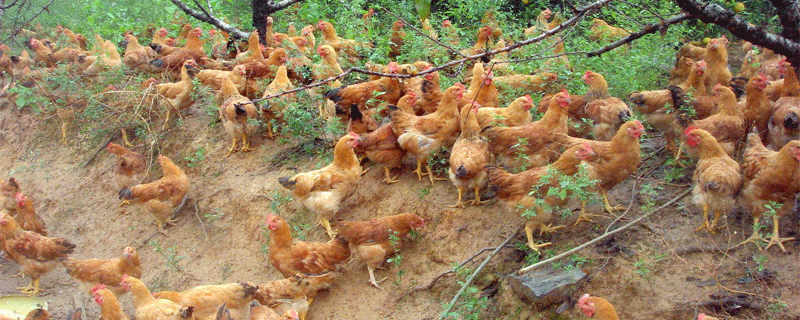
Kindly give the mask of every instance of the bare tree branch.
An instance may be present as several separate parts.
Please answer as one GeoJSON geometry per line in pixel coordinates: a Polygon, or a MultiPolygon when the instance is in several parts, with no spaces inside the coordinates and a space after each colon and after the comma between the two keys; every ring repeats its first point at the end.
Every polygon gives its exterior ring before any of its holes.
{"type": "Polygon", "coordinates": [[[664,33],[669,25],[675,24],[692,18],[686,14],[680,14],[666,19],[659,23],[651,24],[644,27],[638,31],[632,33],[627,36],[605,46],[597,50],[587,53],[587,57],[599,56],[606,52],[607,52],[625,44],[630,43],[648,34],[658,32],[664,33]]]}
{"type": "MultiPolygon", "coordinates": [[[[24,28],[40,15],[46,10],[49,10],[49,6],[55,1],[51,0],[48,3],[41,7],[39,11],[26,21],[20,25],[16,26],[16,25],[12,28],[12,32],[7,38],[3,39],[0,43],[5,43],[13,38],[24,28]]],[[[0,19],[6,10],[7,9],[3,9],[0,13],[0,19]]],[[[18,10],[18,15],[21,10],[22,6],[24,3],[19,3],[20,10],[18,10]]],[[[12,6],[19,1],[15,1],[8,6],[12,6]]],[[[4,21],[1,18],[0,21],[4,21]]]]}
{"type": "Polygon", "coordinates": [[[781,35],[795,41],[800,41],[800,31],[797,30],[800,28],[800,8],[798,2],[794,0],[770,0],[770,1],[774,7],[780,9],[776,11],[779,18],[782,29],[781,35]]]}
{"type": "Polygon", "coordinates": [[[171,0],[177,7],[186,13],[195,18],[201,21],[211,24],[215,26],[221,30],[228,32],[232,37],[239,39],[246,39],[249,37],[249,33],[244,32],[233,26],[208,13],[201,5],[200,7],[203,12],[199,12],[189,7],[185,4],[179,0],[171,0]]]}
{"type": "MultiPolygon", "coordinates": [[[[769,32],[760,27],[752,26],[743,18],[715,3],[705,4],[700,4],[692,0],[675,0],[678,5],[686,12],[690,15],[706,23],[714,23],[726,29],[736,36],[753,44],[767,48],[785,56],[792,64],[796,68],[800,69],[800,44],[786,37],[769,32]]],[[[784,9],[780,7],[778,11],[784,9]]]]}

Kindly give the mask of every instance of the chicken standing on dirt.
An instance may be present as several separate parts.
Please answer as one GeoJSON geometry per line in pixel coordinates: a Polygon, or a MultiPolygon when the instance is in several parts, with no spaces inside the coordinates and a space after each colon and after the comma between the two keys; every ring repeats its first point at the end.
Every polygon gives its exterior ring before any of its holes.
{"type": "Polygon", "coordinates": [[[753,234],[739,245],[752,242],[760,249],[760,242],[764,240],[759,233],[761,227],[759,223],[762,216],[772,210],[773,234],[766,248],[776,244],[786,253],[782,241],[794,240],[794,238],[780,238],[779,231],[779,220],[781,216],[791,211],[794,207],[795,197],[800,190],[800,140],[793,140],[786,144],[778,152],[767,149],[762,143],[759,136],[752,132],[747,135],[747,146],[743,156],[742,168],[745,176],[745,184],[740,194],[746,206],[750,211],[753,217],[753,234]]]}
{"type": "Polygon", "coordinates": [[[248,98],[241,95],[233,82],[229,79],[223,79],[223,83],[220,95],[226,97],[219,110],[219,114],[226,132],[231,139],[232,143],[225,158],[236,152],[237,141],[241,139],[241,151],[244,152],[252,151],[249,146],[248,137],[254,133],[258,128],[256,121],[258,117],[258,110],[254,104],[248,98]]]}
{"type": "Polygon", "coordinates": [[[485,185],[487,175],[483,167],[488,164],[493,162],[493,156],[489,151],[488,141],[480,133],[481,129],[478,124],[476,116],[480,107],[477,103],[471,106],[468,104],[462,108],[460,116],[460,122],[461,132],[459,137],[453,146],[450,157],[449,177],[458,190],[458,202],[450,207],[465,207],[466,205],[462,200],[463,194],[465,189],[470,189],[474,190],[474,196],[473,205],[479,205],[485,203],[480,200],[480,189],[485,185]]]}
{"type": "MultiPolygon", "coordinates": [[[[599,180],[598,187],[604,202],[605,210],[612,214],[614,210],[624,210],[624,207],[612,207],[609,201],[607,191],[630,176],[638,167],[640,163],[640,146],[639,139],[645,129],[639,120],[631,120],[622,125],[610,141],[596,141],[570,137],[563,134],[556,135],[555,140],[567,147],[583,144],[589,144],[597,155],[595,160],[589,162],[595,178],[599,180]]],[[[586,214],[582,212],[577,221],[590,221],[591,214],[586,214]]]]}
{"type": "MultiPolygon", "coordinates": [[[[120,145],[110,142],[107,146],[107,150],[118,158],[114,170],[115,176],[115,180],[117,184],[117,190],[122,190],[142,182],[147,174],[146,159],[142,154],[128,149],[120,145]]],[[[128,204],[128,200],[123,200],[119,205],[128,204]]]]}
{"type": "Polygon", "coordinates": [[[350,257],[350,250],[346,241],[340,237],[336,237],[325,243],[317,242],[293,241],[291,234],[291,228],[284,219],[270,214],[267,218],[267,226],[270,231],[269,250],[269,262],[285,277],[289,277],[298,273],[317,274],[336,270],[336,265],[343,262],[350,257]]]}
{"type": "Polygon", "coordinates": [[[48,236],[46,225],[43,219],[39,216],[36,213],[31,200],[27,198],[27,196],[20,192],[18,192],[15,198],[17,202],[17,209],[14,218],[21,227],[26,230],[35,232],[44,236],[48,236]]]}
{"type": "Polygon", "coordinates": [[[165,100],[167,104],[166,109],[167,109],[163,128],[165,128],[173,112],[180,116],[180,112],[193,104],[193,100],[191,94],[194,90],[192,79],[199,71],[196,62],[192,59],[183,62],[180,75],[180,81],[175,83],[166,83],[156,84],[156,90],[165,100]]]}
{"type": "Polygon", "coordinates": [[[365,152],[370,161],[381,164],[384,167],[385,177],[383,181],[387,184],[391,184],[399,182],[395,177],[391,177],[391,169],[401,167],[406,152],[402,149],[397,140],[397,137],[392,128],[391,124],[385,124],[374,131],[362,136],[360,136],[356,150],[365,152]]]}
{"type": "Polygon", "coordinates": [[[695,127],[688,127],[685,132],[686,142],[689,146],[699,148],[699,159],[693,176],[694,188],[692,192],[694,196],[693,202],[702,208],[704,217],[703,222],[695,231],[706,230],[710,233],[714,233],[718,221],[721,215],[732,210],[735,204],[735,197],[741,187],[742,181],[740,165],[730,157],[709,132],[695,127]],[[709,224],[709,211],[715,214],[713,221],[709,224]]]}
{"type": "Polygon", "coordinates": [[[488,173],[488,178],[491,188],[497,191],[497,195],[507,206],[509,211],[518,215],[528,217],[525,228],[528,246],[533,250],[539,252],[540,248],[550,245],[552,243],[534,244],[532,233],[538,227],[540,235],[544,233],[551,233],[563,227],[559,226],[545,225],[552,217],[552,211],[537,204],[537,198],[544,198],[545,204],[550,207],[562,204],[569,199],[555,196],[546,196],[550,187],[558,187],[558,181],[551,178],[544,180],[545,176],[555,175],[572,176],[578,173],[580,163],[591,159],[595,156],[594,152],[588,144],[580,144],[567,149],[552,165],[533,168],[517,174],[508,173],[496,166],[490,165],[485,167],[488,173]],[[526,214],[527,210],[532,210],[534,214],[526,214]]]}
{"type": "Polygon", "coordinates": [[[249,302],[253,299],[253,295],[257,288],[256,286],[246,283],[228,283],[226,284],[197,286],[182,292],[164,291],[152,293],[154,298],[161,299],[166,299],[177,303],[183,306],[193,306],[193,317],[200,320],[209,319],[214,319],[220,305],[225,304],[230,311],[234,319],[241,319],[245,312],[249,302]]]}
{"type": "Polygon", "coordinates": [[[91,289],[90,292],[96,302],[101,309],[101,315],[100,320],[128,320],[127,315],[123,312],[120,304],[117,298],[118,294],[116,295],[107,289],[105,285],[99,284],[91,289]]]}
{"type": "Polygon", "coordinates": [[[126,247],[120,257],[112,259],[105,259],[101,260],[97,259],[80,260],[69,258],[64,260],[62,263],[65,267],[68,274],[80,284],[83,290],[88,293],[97,285],[104,285],[117,296],[122,295],[126,290],[119,286],[122,277],[126,274],[135,277],[141,277],[142,273],[138,252],[133,247],[126,247]]]}
{"type": "Polygon", "coordinates": [[[343,239],[353,247],[353,251],[367,266],[370,278],[369,283],[380,289],[379,285],[374,276],[374,269],[381,265],[386,259],[388,255],[394,254],[400,247],[402,239],[406,237],[412,229],[416,230],[424,226],[424,220],[415,213],[404,213],[396,215],[374,218],[367,221],[343,221],[339,223],[339,234],[337,238],[343,239]],[[392,237],[395,237],[401,241],[391,241],[392,237]]]}
{"type": "Polygon", "coordinates": [[[159,226],[159,230],[163,229],[165,224],[175,224],[170,218],[176,208],[182,204],[187,195],[189,188],[189,180],[185,173],[168,158],[162,155],[158,155],[158,162],[162,168],[163,176],[161,179],[145,184],[140,184],[124,189],[119,192],[120,199],[125,199],[129,200],[134,199],[139,203],[143,204],[147,210],[151,212],[155,217],[159,226]]]}
{"type": "Polygon", "coordinates": [[[193,314],[194,306],[183,306],[170,300],[164,299],[158,299],[153,296],[148,288],[137,278],[124,275],[120,284],[126,291],[130,291],[133,297],[133,304],[136,312],[135,317],[138,320],[171,320],[194,319],[193,314]]]}
{"type": "Polygon", "coordinates": [[[588,318],[597,318],[603,320],[620,320],[613,306],[606,299],[599,297],[593,297],[588,294],[585,294],[580,297],[578,302],[576,305],[588,318]]]}
{"type": "MultiPolygon", "coordinates": [[[[262,108],[262,116],[266,121],[267,131],[267,135],[270,139],[274,138],[273,120],[277,124],[283,120],[283,111],[290,102],[294,99],[295,95],[293,94],[287,94],[282,96],[273,98],[268,101],[267,108],[262,108]]],[[[294,87],[287,75],[287,69],[285,65],[278,66],[274,80],[267,86],[267,87],[264,91],[262,98],[293,89],[294,87]]]]}
{"type": "Polygon", "coordinates": [[[360,163],[353,150],[358,144],[359,136],[353,132],[340,138],[334,149],[334,158],[332,163],[320,169],[294,175],[290,177],[279,177],[279,183],[284,187],[291,190],[295,199],[300,201],[307,208],[316,214],[319,221],[325,228],[329,236],[333,238],[334,234],[330,226],[330,220],[338,213],[341,202],[350,197],[355,191],[362,173],[360,163]]]}
{"type": "Polygon", "coordinates": [[[22,274],[31,278],[31,283],[28,287],[16,288],[23,293],[34,296],[40,292],[39,281],[40,276],[50,271],[57,266],[57,260],[62,259],[72,252],[76,246],[65,239],[46,237],[35,232],[22,229],[13,218],[4,211],[0,211],[0,244],[6,253],[6,257],[15,262],[22,268],[22,274]]]}

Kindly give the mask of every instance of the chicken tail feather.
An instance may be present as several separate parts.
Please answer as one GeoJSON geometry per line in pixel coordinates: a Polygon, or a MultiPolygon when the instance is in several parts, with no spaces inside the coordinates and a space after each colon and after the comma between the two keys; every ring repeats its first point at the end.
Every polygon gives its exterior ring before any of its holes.
{"type": "Polygon", "coordinates": [[[286,176],[288,177],[282,177],[278,179],[279,182],[283,187],[291,189],[296,183],[297,181],[291,178],[294,178],[292,177],[286,176]]]}
{"type": "Polygon", "coordinates": [[[119,191],[119,199],[131,199],[131,192],[130,188],[125,188],[119,191]]]}

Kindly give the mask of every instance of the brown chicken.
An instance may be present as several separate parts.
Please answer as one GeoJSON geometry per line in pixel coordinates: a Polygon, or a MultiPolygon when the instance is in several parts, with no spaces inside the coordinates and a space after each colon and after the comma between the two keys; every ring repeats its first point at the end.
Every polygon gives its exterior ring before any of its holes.
{"type": "Polygon", "coordinates": [[[259,34],[257,30],[253,30],[250,34],[247,42],[248,46],[246,51],[239,53],[236,57],[235,63],[243,65],[244,64],[254,63],[263,61],[265,58],[263,54],[261,46],[259,42],[259,34]]]}
{"type": "Polygon", "coordinates": [[[602,19],[594,18],[590,29],[588,39],[594,41],[599,41],[616,40],[620,38],[628,36],[631,33],[622,28],[612,26],[602,19]]]}
{"type": "Polygon", "coordinates": [[[588,294],[585,294],[580,297],[576,306],[589,318],[597,318],[603,320],[620,320],[613,306],[606,299],[599,297],[593,297],[588,294]]]}
{"type": "Polygon", "coordinates": [[[711,39],[707,45],[704,59],[708,66],[706,72],[707,76],[704,82],[706,88],[712,88],[716,85],[719,84],[727,86],[731,80],[732,75],[728,67],[728,57],[727,48],[728,40],[724,37],[711,39]]]}
{"type": "Polygon", "coordinates": [[[753,217],[753,234],[739,245],[751,242],[760,248],[760,243],[764,240],[759,233],[761,217],[768,211],[772,211],[773,233],[766,248],[776,245],[786,252],[782,242],[795,239],[793,238],[781,238],[779,231],[779,218],[793,209],[796,195],[800,190],[800,140],[793,140],[784,145],[779,151],[773,151],[766,148],[756,133],[750,132],[747,137],[747,146],[743,155],[742,169],[745,177],[745,182],[740,195],[753,217]]]}
{"type": "Polygon", "coordinates": [[[388,58],[393,59],[400,55],[403,48],[406,35],[406,32],[402,30],[405,26],[405,24],[402,20],[398,20],[393,23],[389,46],[390,50],[388,54],[388,58]]]}
{"type": "MultiPolygon", "coordinates": [[[[293,94],[288,94],[269,100],[268,109],[262,108],[262,117],[266,120],[267,134],[270,139],[274,138],[273,122],[278,125],[283,119],[283,111],[289,103],[293,102],[295,95],[293,94]]],[[[280,65],[277,70],[275,78],[273,80],[264,91],[262,98],[271,95],[294,89],[294,86],[287,75],[287,69],[285,65],[280,65]]]]}
{"type": "Polygon", "coordinates": [[[104,285],[117,296],[122,295],[125,291],[119,284],[125,274],[135,277],[141,277],[142,273],[138,252],[133,247],[125,247],[121,256],[117,258],[100,260],[96,259],[80,260],[69,258],[61,262],[66,268],[68,274],[74,278],[81,286],[85,292],[90,293],[92,289],[99,284],[104,285]]]}
{"type": "Polygon", "coordinates": [[[553,141],[553,135],[557,133],[567,134],[567,109],[571,102],[569,92],[563,90],[550,99],[550,105],[540,120],[525,125],[514,127],[491,127],[483,129],[483,134],[489,138],[490,144],[490,151],[494,154],[499,156],[502,163],[511,168],[530,167],[541,167],[558,157],[558,153],[550,147],[553,141]]]}
{"type": "Polygon", "coordinates": [[[17,204],[16,214],[14,216],[15,221],[25,230],[35,232],[44,236],[48,236],[48,234],[44,220],[36,214],[32,201],[27,198],[27,196],[20,192],[18,192],[15,197],[17,204]]]}
{"type": "Polygon", "coordinates": [[[107,289],[105,285],[99,284],[90,290],[95,302],[101,309],[101,320],[128,320],[127,315],[123,312],[120,304],[117,298],[118,294],[116,295],[107,289]]]}
{"type": "Polygon", "coordinates": [[[553,87],[558,79],[558,75],[550,72],[543,72],[530,75],[516,74],[493,77],[493,83],[498,87],[498,92],[502,93],[508,89],[520,89],[527,92],[542,93],[553,87]]]}
{"type": "Polygon", "coordinates": [[[367,266],[370,278],[369,283],[376,287],[380,288],[374,276],[374,269],[381,265],[388,256],[399,250],[402,243],[398,241],[391,241],[392,236],[402,240],[413,230],[419,229],[425,225],[424,219],[413,213],[404,213],[396,215],[374,218],[367,221],[342,221],[339,225],[339,234],[338,238],[342,239],[352,246],[354,252],[367,266]]]}
{"type": "Polygon", "coordinates": [[[297,274],[285,279],[275,280],[259,285],[257,290],[252,297],[261,304],[273,308],[279,313],[284,313],[290,309],[296,310],[300,320],[305,320],[306,314],[310,305],[318,291],[330,288],[331,283],[337,278],[333,272],[325,272],[327,273],[317,275],[297,274]]]}
{"type": "Polygon", "coordinates": [[[776,69],[779,75],[784,78],[772,82],[765,89],[765,93],[771,101],[776,101],[782,97],[787,96],[798,96],[800,88],[800,83],[797,79],[797,75],[787,71],[791,68],[794,69],[785,58],[780,60],[776,65],[776,69]]]}
{"type": "Polygon", "coordinates": [[[693,175],[694,187],[692,192],[694,196],[693,202],[703,210],[703,223],[694,231],[706,230],[711,233],[715,232],[717,223],[722,213],[726,214],[732,210],[735,204],[735,198],[742,184],[741,170],[739,163],[732,159],[709,132],[696,127],[690,127],[685,130],[686,141],[688,145],[699,149],[699,160],[693,175]],[[713,221],[709,222],[709,211],[715,214],[713,221]]]}
{"type": "Polygon", "coordinates": [[[784,89],[780,98],[774,103],[772,115],[768,123],[768,127],[770,139],[770,147],[774,150],[779,150],[787,143],[792,140],[800,139],[800,86],[795,69],[789,62],[781,61],[781,73],[785,76],[784,81],[784,89]]]}
{"type": "Polygon", "coordinates": [[[532,117],[529,111],[533,105],[533,101],[529,94],[516,99],[506,107],[502,108],[489,108],[483,107],[479,108],[476,116],[480,128],[484,128],[490,126],[511,127],[524,125],[532,122],[532,117]]]}
{"type": "Polygon", "coordinates": [[[192,316],[197,319],[214,319],[220,305],[225,304],[234,319],[241,319],[245,313],[249,303],[252,299],[257,287],[247,283],[228,283],[226,284],[197,286],[193,288],[180,292],[166,291],[157,292],[153,293],[153,297],[157,299],[166,299],[184,306],[190,306],[194,307],[192,316]]]}
{"type": "MultiPolygon", "coordinates": [[[[367,106],[367,101],[382,101],[389,104],[396,104],[399,99],[403,95],[402,86],[397,78],[383,77],[377,80],[364,82],[332,89],[324,93],[325,97],[337,104],[337,113],[345,113],[350,110],[350,106],[354,104],[359,106],[362,110],[378,106],[372,103],[367,106]]],[[[394,74],[399,73],[399,67],[396,62],[390,62],[388,66],[389,73],[394,74]]]]}
{"type": "Polygon", "coordinates": [[[341,203],[355,193],[362,170],[359,162],[353,150],[358,144],[359,136],[353,132],[340,138],[334,149],[334,158],[332,163],[320,169],[279,178],[279,183],[284,187],[292,191],[295,200],[300,201],[307,208],[316,214],[319,221],[325,228],[331,238],[335,237],[329,222],[339,211],[341,203]]]}
{"type": "Polygon", "coordinates": [[[326,21],[320,20],[316,26],[323,34],[323,44],[327,44],[334,48],[339,55],[347,54],[350,58],[351,62],[356,62],[359,56],[358,52],[359,48],[370,47],[372,46],[367,43],[361,43],[351,39],[345,39],[338,36],[334,27],[332,24],[326,21]]]}
{"type": "Polygon", "coordinates": [[[149,61],[153,58],[155,58],[156,53],[151,48],[140,45],[137,38],[130,33],[126,33],[125,38],[127,42],[122,59],[122,62],[131,69],[134,70],[146,71],[150,70],[149,65],[149,61]]]}
{"type": "MultiPolygon", "coordinates": [[[[146,160],[142,154],[128,149],[120,145],[110,142],[106,147],[108,151],[117,157],[117,161],[115,165],[114,170],[116,185],[117,190],[121,190],[140,183],[144,180],[147,175],[146,160]]],[[[128,203],[127,199],[123,201],[120,205],[128,203]]]]}
{"type": "Polygon", "coordinates": [[[267,226],[270,231],[269,252],[269,262],[285,277],[289,277],[297,273],[316,274],[336,270],[336,265],[345,261],[350,257],[350,250],[345,240],[336,236],[326,243],[316,242],[293,241],[290,227],[284,219],[270,214],[267,218],[267,226]]]}
{"type": "Polygon", "coordinates": [[[751,128],[755,127],[765,144],[768,140],[768,123],[772,113],[772,103],[764,93],[764,89],[770,84],[765,75],[762,73],[749,79],[745,87],[746,97],[738,102],[739,109],[743,110],[743,114],[748,133],[751,128]]]}
{"type": "Polygon", "coordinates": [[[135,317],[138,320],[171,320],[194,319],[193,314],[194,306],[183,306],[170,300],[164,299],[158,299],[153,296],[148,288],[139,279],[130,276],[124,275],[120,284],[126,291],[130,291],[133,296],[133,304],[136,312],[135,317]]]}
{"type": "MultiPolygon", "coordinates": [[[[475,44],[470,48],[465,49],[460,51],[461,55],[469,56],[481,54],[490,49],[492,33],[493,29],[489,26],[483,26],[477,31],[475,44]]],[[[446,20],[446,22],[450,22],[446,20]]],[[[443,24],[444,27],[444,21],[443,24]]]]}
{"type": "Polygon", "coordinates": [[[544,180],[545,176],[559,175],[570,176],[577,174],[579,170],[578,165],[583,161],[591,160],[594,156],[594,152],[588,144],[580,144],[567,149],[554,163],[547,166],[536,167],[516,174],[508,173],[496,166],[489,165],[484,168],[488,173],[488,178],[491,188],[497,192],[497,197],[505,203],[509,212],[528,218],[525,228],[528,246],[533,250],[538,252],[540,248],[550,245],[552,243],[534,244],[532,232],[537,228],[540,234],[551,233],[563,227],[563,226],[552,227],[552,224],[546,225],[552,217],[552,211],[537,204],[537,198],[543,198],[546,205],[551,207],[565,203],[568,199],[555,196],[547,196],[549,188],[558,186],[558,182],[551,179],[544,180]],[[533,214],[527,213],[532,210],[533,214]]]}
{"type": "Polygon", "coordinates": [[[0,182],[0,204],[2,204],[0,210],[5,209],[15,215],[17,208],[17,204],[16,197],[22,195],[21,189],[17,181],[14,177],[10,177],[7,181],[0,182]]]}
{"type": "Polygon", "coordinates": [[[608,94],[608,85],[603,76],[595,72],[587,71],[584,76],[584,81],[596,90],[590,90],[585,97],[586,105],[577,112],[579,123],[585,123],[586,120],[591,120],[591,130],[595,139],[605,141],[610,140],[620,125],[631,117],[632,113],[629,107],[621,100],[608,94]]]}
{"type": "Polygon", "coordinates": [[[259,115],[256,106],[247,98],[241,95],[232,81],[228,79],[224,79],[222,89],[220,92],[221,97],[225,97],[224,102],[220,105],[219,114],[226,132],[231,139],[232,143],[225,158],[236,152],[237,141],[241,139],[241,151],[244,152],[252,151],[249,146],[248,137],[254,133],[258,128],[256,121],[259,115]]]}
{"type": "Polygon", "coordinates": [[[406,152],[402,149],[397,140],[397,136],[394,132],[391,124],[386,124],[365,135],[360,136],[356,150],[365,152],[368,159],[383,166],[385,174],[384,183],[391,184],[399,182],[396,178],[391,176],[391,169],[402,167],[403,158],[406,152]]]}
{"type": "Polygon", "coordinates": [[[209,60],[206,56],[203,46],[204,41],[200,40],[203,31],[198,27],[191,30],[187,36],[185,45],[178,50],[165,56],[150,61],[150,64],[160,70],[177,70],[183,66],[186,61],[192,60],[202,65],[206,65],[209,60]]]}
{"type": "MultiPolygon", "coordinates": [[[[689,122],[685,115],[678,115],[678,123],[684,130],[691,125],[707,131],[714,136],[720,145],[727,154],[733,156],[737,145],[746,134],[746,126],[742,111],[738,106],[735,95],[731,89],[727,87],[717,84],[713,90],[714,96],[716,99],[717,113],[704,119],[696,120],[689,122]]],[[[681,109],[680,102],[675,109],[681,109]]],[[[680,149],[678,153],[680,157],[680,149]]],[[[685,99],[678,99],[681,101],[685,99]]]]}
{"type": "Polygon", "coordinates": [[[40,292],[39,281],[40,276],[50,271],[57,266],[57,260],[62,259],[72,252],[76,246],[65,239],[46,237],[35,232],[23,230],[14,219],[4,211],[0,211],[0,244],[6,253],[6,257],[20,265],[23,274],[31,278],[31,283],[28,287],[16,288],[23,293],[34,296],[40,292]]]}
{"type": "Polygon", "coordinates": [[[170,217],[175,209],[182,204],[187,195],[189,188],[189,180],[185,173],[168,158],[162,155],[158,155],[158,161],[162,169],[163,175],[161,179],[145,184],[140,184],[124,189],[119,192],[120,199],[134,199],[154,215],[161,231],[165,224],[174,224],[170,217]]]}
{"type": "Polygon", "coordinates": [[[271,308],[267,306],[261,306],[256,303],[251,303],[250,314],[250,320],[298,320],[299,318],[298,312],[295,310],[287,310],[280,314],[271,308]]]}
{"type": "Polygon", "coordinates": [[[453,146],[450,156],[450,161],[449,177],[458,191],[458,202],[450,207],[466,207],[466,205],[462,200],[465,188],[474,190],[474,198],[471,204],[476,205],[484,204],[480,198],[480,190],[486,183],[487,174],[483,167],[488,164],[493,162],[493,156],[489,151],[489,147],[487,139],[480,135],[481,128],[478,123],[476,116],[478,112],[478,104],[471,105],[466,105],[462,108],[460,116],[460,122],[461,132],[459,137],[453,146]]]}
{"type": "MultiPolygon", "coordinates": [[[[598,184],[599,192],[603,199],[605,208],[610,214],[615,210],[623,210],[623,207],[612,207],[608,199],[607,191],[624,180],[636,170],[640,163],[640,148],[639,139],[645,130],[642,124],[637,120],[630,120],[622,125],[610,141],[595,141],[570,137],[561,133],[555,136],[556,141],[567,147],[583,144],[589,144],[597,155],[595,160],[589,162],[596,179],[600,180],[598,184]]],[[[579,219],[585,221],[590,221],[587,215],[582,215],[579,219]]]]}
{"type": "Polygon", "coordinates": [[[421,182],[423,174],[421,169],[424,163],[432,185],[436,179],[427,161],[444,147],[449,148],[456,140],[459,128],[459,117],[458,102],[463,96],[465,89],[459,82],[447,89],[436,112],[423,116],[418,116],[406,113],[393,106],[389,106],[393,130],[398,137],[397,140],[402,149],[417,159],[417,167],[415,172],[421,182]]]}
{"type": "MultiPolygon", "coordinates": [[[[473,85],[471,82],[470,87],[464,95],[464,98],[468,101],[474,101],[483,107],[492,108],[496,108],[500,106],[497,88],[493,82],[494,75],[492,70],[487,70],[486,72],[482,72],[477,78],[479,80],[477,85],[473,89],[473,85]]],[[[476,65],[481,65],[481,62],[477,62],[476,65]]],[[[473,83],[475,82],[475,78],[473,75],[473,83]]]]}
{"type": "Polygon", "coordinates": [[[430,114],[436,111],[441,101],[443,94],[440,87],[439,76],[437,72],[425,75],[420,87],[421,95],[414,105],[414,109],[418,115],[430,114]]]}
{"type": "Polygon", "coordinates": [[[172,113],[177,114],[180,118],[180,112],[193,104],[192,93],[194,89],[192,79],[199,71],[197,64],[193,59],[184,61],[181,70],[181,78],[179,82],[171,83],[166,83],[156,84],[156,89],[159,95],[163,97],[166,104],[166,114],[164,124],[162,129],[166,127],[172,113]]]}

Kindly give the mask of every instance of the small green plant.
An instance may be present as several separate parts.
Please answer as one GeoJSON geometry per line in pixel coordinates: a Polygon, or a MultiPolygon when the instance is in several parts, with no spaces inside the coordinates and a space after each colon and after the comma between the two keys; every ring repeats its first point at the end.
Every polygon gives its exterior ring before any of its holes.
{"type": "Polygon", "coordinates": [[[279,208],[292,201],[293,198],[278,191],[273,191],[269,194],[269,198],[272,199],[270,205],[270,209],[275,213],[280,213],[279,208]]]}
{"type": "Polygon", "coordinates": [[[597,180],[592,178],[589,174],[588,164],[581,164],[578,171],[574,176],[564,175],[550,168],[546,172],[540,179],[539,183],[533,186],[528,195],[535,196],[534,205],[524,210],[523,217],[534,217],[539,210],[546,210],[554,213],[558,213],[563,217],[567,217],[572,215],[572,211],[570,207],[556,204],[555,206],[548,202],[548,198],[554,197],[562,202],[566,201],[568,196],[572,199],[576,199],[584,205],[589,202],[598,201],[597,193],[593,191],[597,184],[597,180]]]}
{"type": "Polygon", "coordinates": [[[766,255],[762,254],[754,254],[752,257],[754,261],[758,264],[757,270],[760,272],[764,271],[765,267],[765,265],[768,261],[768,257],[766,255]]]}
{"type": "Polygon", "coordinates": [[[232,263],[230,262],[226,262],[221,269],[221,276],[223,281],[228,279],[231,276],[232,272],[232,263]]]}
{"type": "MultiPolygon", "coordinates": [[[[488,306],[488,297],[482,294],[481,290],[473,285],[468,285],[465,290],[460,303],[452,308],[450,312],[444,314],[443,319],[466,319],[473,320],[482,319],[481,314],[488,306]]],[[[469,277],[473,270],[462,266],[463,267],[454,267],[454,270],[459,278],[464,280],[459,280],[457,281],[461,286],[465,285],[465,281],[469,277]]]]}
{"type": "Polygon", "coordinates": [[[422,198],[430,194],[431,188],[432,190],[432,185],[426,185],[426,187],[420,190],[419,195],[420,198],[422,198]]]}
{"type": "Polygon", "coordinates": [[[217,220],[225,216],[225,213],[223,212],[218,208],[214,208],[211,212],[206,212],[204,215],[205,220],[208,222],[212,223],[217,220]]]}
{"type": "Polygon", "coordinates": [[[204,147],[201,147],[196,150],[194,154],[189,156],[184,157],[184,160],[188,161],[187,162],[187,166],[190,167],[194,168],[195,167],[199,167],[200,163],[201,162],[205,159],[206,149],[205,151],[204,147]]]}
{"type": "Polygon", "coordinates": [[[148,243],[152,248],[153,246],[153,251],[157,253],[163,257],[166,261],[168,266],[171,270],[175,272],[182,273],[183,269],[179,264],[181,260],[186,258],[177,254],[177,245],[173,245],[172,247],[166,248],[161,247],[157,240],[153,240],[148,243]]]}
{"type": "Polygon", "coordinates": [[[400,269],[400,265],[402,261],[403,257],[399,249],[403,240],[398,236],[398,233],[394,230],[390,230],[389,235],[389,240],[392,247],[397,248],[394,255],[386,260],[387,262],[392,263],[398,271],[397,272],[397,276],[394,282],[397,285],[399,285],[405,272],[405,271],[400,269]]]}
{"type": "Polygon", "coordinates": [[[520,172],[526,170],[530,167],[530,159],[526,152],[527,150],[528,138],[517,137],[517,143],[510,147],[515,150],[514,155],[515,160],[522,164],[516,169],[520,172]]]}

